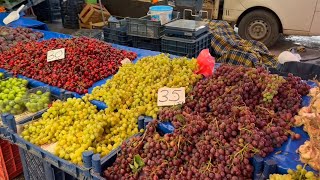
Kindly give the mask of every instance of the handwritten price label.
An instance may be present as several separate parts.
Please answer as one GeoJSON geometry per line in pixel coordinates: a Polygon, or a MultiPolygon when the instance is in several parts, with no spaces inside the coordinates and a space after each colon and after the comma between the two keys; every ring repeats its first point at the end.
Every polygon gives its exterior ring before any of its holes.
{"type": "Polygon", "coordinates": [[[158,98],[157,105],[160,106],[171,106],[185,103],[185,89],[184,87],[180,88],[171,88],[163,87],[165,88],[160,88],[158,91],[158,98]]]}
{"type": "Polygon", "coordinates": [[[129,60],[131,59],[126,58],[125,59],[121,61],[121,63],[122,65],[130,63],[133,63],[129,60]]]}
{"type": "Polygon", "coordinates": [[[61,48],[61,49],[52,50],[47,52],[47,62],[55,61],[57,60],[64,59],[65,57],[65,48],[61,48]]]}

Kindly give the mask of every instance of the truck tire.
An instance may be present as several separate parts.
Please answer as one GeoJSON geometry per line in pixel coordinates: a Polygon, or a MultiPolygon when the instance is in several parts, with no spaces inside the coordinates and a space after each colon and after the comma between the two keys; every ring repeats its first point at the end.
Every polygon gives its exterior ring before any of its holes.
{"type": "Polygon", "coordinates": [[[265,10],[254,10],[245,15],[241,20],[238,26],[239,28],[238,34],[244,39],[251,40],[255,40],[259,41],[263,43],[268,47],[270,47],[276,43],[279,37],[280,33],[280,29],[278,21],[278,18],[273,14],[265,10]]]}

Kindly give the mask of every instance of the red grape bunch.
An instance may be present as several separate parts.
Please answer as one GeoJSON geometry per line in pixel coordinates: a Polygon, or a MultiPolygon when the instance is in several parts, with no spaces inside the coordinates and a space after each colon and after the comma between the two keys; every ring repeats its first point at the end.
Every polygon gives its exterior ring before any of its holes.
{"type": "Polygon", "coordinates": [[[122,145],[121,152],[113,165],[105,170],[104,174],[107,179],[213,179],[219,180],[224,179],[240,180],[252,178],[253,168],[248,160],[257,154],[263,157],[274,151],[274,147],[280,147],[287,139],[294,121],[293,117],[299,109],[301,101],[301,96],[305,95],[310,87],[291,75],[286,80],[270,74],[262,68],[248,68],[240,66],[223,65],[217,69],[212,77],[199,81],[192,91],[188,95],[185,103],[182,107],[164,108],[160,111],[159,116],[160,121],[171,121],[175,128],[173,133],[162,136],[156,131],[157,119],[148,126],[146,132],[143,136],[134,138],[127,143],[122,145]],[[134,163],[133,157],[139,155],[144,164],[139,171],[133,171],[130,165],[134,163]],[[264,100],[264,94],[268,88],[276,88],[278,93],[273,93],[269,103],[264,100]],[[281,85],[272,87],[265,83],[271,79],[277,79],[281,85]],[[303,91],[297,91],[296,86],[302,87],[303,91]]]}

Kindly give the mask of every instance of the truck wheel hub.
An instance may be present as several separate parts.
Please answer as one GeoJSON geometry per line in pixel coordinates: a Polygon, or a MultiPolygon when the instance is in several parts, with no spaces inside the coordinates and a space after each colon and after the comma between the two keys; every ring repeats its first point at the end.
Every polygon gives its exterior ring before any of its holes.
{"type": "Polygon", "coordinates": [[[266,37],[264,36],[267,36],[268,31],[269,31],[267,23],[263,22],[265,21],[260,20],[256,20],[251,23],[250,24],[248,28],[249,35],[253,38],[251,39],[260,40],[264,38],[266,37]]]}

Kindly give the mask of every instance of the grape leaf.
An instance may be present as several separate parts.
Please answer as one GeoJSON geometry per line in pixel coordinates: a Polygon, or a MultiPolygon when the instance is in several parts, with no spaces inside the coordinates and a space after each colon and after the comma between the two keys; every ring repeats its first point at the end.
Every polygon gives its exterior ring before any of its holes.
{"type": "Polygon", "coordinates": [[[145,164],[140,156],[141,155],[135,155],[134,158],[134,162],[137,163],[140,168],[144,167],[145,164]]]}

